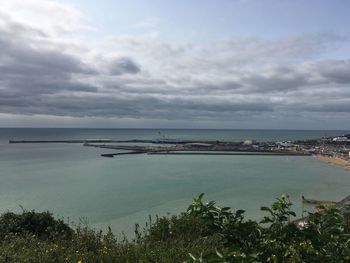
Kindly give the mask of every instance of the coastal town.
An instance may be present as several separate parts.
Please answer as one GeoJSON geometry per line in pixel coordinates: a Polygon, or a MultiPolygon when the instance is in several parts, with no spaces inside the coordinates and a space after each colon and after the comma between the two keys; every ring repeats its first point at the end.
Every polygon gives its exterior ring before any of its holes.
{"type": "Polygon", "coordinates": [[[317,139],[293,141],[261,142],[253,140],[246,140],[238,142],[228,141],[196,140],[181,140],[165,138],[148,141],[136,140],[120,142],[116,144],[106,143],[99,144],[97,143],[85,142],[83,146],[120,150],[123,152],[102,154],[103,157],[113,157],[118,155],[131,154],[156,154],[189,155],[197,155],[201,154],[210,155],[280,155],[303,156],[314,155],[318,160],[340,166],[350,171],[350,134],[345,135],[333,137],[325,137],[317,139]],[[130,145],[135,143],[140,145],[130,145]]]}
{"type": "Polygon", "coordinates": [[[345,160],[349,159],[350,145],[350,134],[338,137],[326,137],[318,139],[295,141],[260,142],[253,140],[246,140],[238,142],[230,141],[196,140],[159,139],[155,140],[133,140],[120,142],[116,144],[111,144],[107,143],[99,144],[89,142],[85,142],[84,146],[90,146],[103,148],[127,150],[133,150],[149,152],[184,152],[188,151],[193,152],[199,152],[203,151],[208,152],[240,152],[263,153],[297,154],[314,155],[320,155],[341,158],[345,160]],[[139,145],[127,146],[131,143],[146,143],[152,145],[142,146],[139,145]],[[126,144],[121,145],[122,142],[126,144]]]}

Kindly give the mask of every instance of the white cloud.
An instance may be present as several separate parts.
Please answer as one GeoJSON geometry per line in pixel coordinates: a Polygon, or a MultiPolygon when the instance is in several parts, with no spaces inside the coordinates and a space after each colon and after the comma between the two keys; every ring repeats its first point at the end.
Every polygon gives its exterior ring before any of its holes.
{"type": "Polygon", "coordinates": [[[87,25],[86,17],[73,6],[63,5],[56,1],[50,0],[1,0],[1,9],[2,13],[9,14],[14,21],[24,24],[29,27],[40,28],[46,32],[54,35],[72,32],[84,29],[91,29],[91,26],[87,25]]]}

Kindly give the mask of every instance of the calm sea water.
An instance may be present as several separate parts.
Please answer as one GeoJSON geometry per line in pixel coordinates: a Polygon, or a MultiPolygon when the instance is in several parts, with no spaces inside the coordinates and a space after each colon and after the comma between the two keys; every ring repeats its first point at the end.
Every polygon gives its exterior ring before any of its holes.
{"type": "MultiPolygon", "coordinates": [[[[106,228],[109,224],[115,232],[132,233],[134,223],[145,223],[150,215],[183,212],[194,196],[204,192],[207,200],[216,200],[219,204],[246,209],[248,217],[259,218],[264,215],[258,211],[260,206],[269,204],[282,193],[288,193],[295,204],[295,211],[300,215],[302,210],[300,201],[301,195],[312,198],[338,200],[350,194],[350,173],[340,168],[320,162],[312,157],[268,156],[198,156],[138,155],[104,158],[99,155],[110,151],[94,148],[84,147],[78,144],[9,144],[8,139],[88,139],[99,138],[122,139],[153,139],[159,137],[158,130],[118,129],[0,129],[0,213],[8,210],[19,211],[21,206],[27,209],[34,209],[39,211],[50,210],[56,215],[64,217],[76,222],[83,218],[96,228],[106,228]]],[[[235,140],[253,139],[261,141],[290,140],[317,138],[324,136],[341,135],[350,131],[308,131],[274,130],[160,130],[161,133],[169,138],[235,140]]]]}

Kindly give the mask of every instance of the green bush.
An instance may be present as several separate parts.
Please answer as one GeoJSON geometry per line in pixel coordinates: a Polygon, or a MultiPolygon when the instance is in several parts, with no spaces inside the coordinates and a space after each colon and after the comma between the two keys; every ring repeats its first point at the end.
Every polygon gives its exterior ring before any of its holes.
{"type": "Polygon", "coordinates": [[[1,215],[0,220],[0,238],[4,238],[9,235],[17,235],[21,236],[26,235],[34,235],[41,239],[69,239],[72,237],[73,231],[63,220],[58,220],[54,218],[50,212],[46,212],[38,213],[34,211],[23,211],[22,214],[17,214],[10,212],[5,213],[1,215]]]}
{"type": "Polygon", "coordinates": [[[203,203],[201,195],[190,207],[190,214],[194,214],[204,221],[207,226],[215,232],[222,235],[224,242],[224,248],[220,251],[216,249],[215,251],[204,251],[199,255],[190,254],[192,262],[350,262],[349,208],[345,207],[342,212],[334,207],[319,207],[322,212],[314,213],[310,213],[303,226],[299,226],[291,221],[291,217],[295,217],[295,213],[291,211],[291,204],[287,196],[283,195],[270,207],[262,207],[261,210],[269,214],[259,223],[252,221],[243,221],[243,211],[240,210],[233,212],[227,208],[216,207],[214,202],[203,203]]]}
{"type": "Polygon", "coordinates": [[[199,195],[188,208],[186,212],[176,216],[156,218],[153,223],[151,218],[146,228],[142,229],[137,225],[135,229],[135,238],[129,242],[126,238],[118,240],[110,230],[106,233],[97,232],[87,227],[79,227],[74,230],[61,220],[54,219],[49,212],[39,213],[32,211],[25,211],[21,214],[5,213],[0,218],[0,262],[105,262],[256,262],[350,262],[350,243],[349,210],[347,206],[340,211],[334,207],[320,207],[321,212],[309,214],[304,226],[299,226],[292,221],[296,214],[291,211],[291,204],[288,197],[283,195],[270,207],[261,207],[262,212],[267,213],[261,222],[245,219],[243,210],[232,211],[230,207],[219,207],[212,201],[207,203],[203,201],[203,195],[199,195]]]}

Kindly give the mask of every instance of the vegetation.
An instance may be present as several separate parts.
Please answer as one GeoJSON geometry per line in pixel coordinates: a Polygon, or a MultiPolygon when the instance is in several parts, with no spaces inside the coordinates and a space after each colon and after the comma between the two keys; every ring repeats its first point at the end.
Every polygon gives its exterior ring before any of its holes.
{"type": "Polygon", "coordinates": [[[56,220],[49,212],[39,213],[32,211],[23,211],[21,215],[8,212],[0,216],[0,262],[110,262],[350,262],[350,225],[349,209],[345,208],[342,212],[333,207],[321,207],[322,212],[309,214],[307,222],[302,228],[291,221],[295,214],[291,209],[291,204],[288,197],[283,195],[270,207],[261,207],[262,211],[266,212],[264,219],[260,222],[245,219],[243,210],[232,211],[229,207],[218,207],[213,201],[208,203],[203,202],[203,195],[199,195],[189,207],[187,211],[178,216],[157,218],[155,222],[150,222],[147,228],[142,230],[136,225],[134,240],[129,241],[125,238],[119,241],[110,230],[106,233],[93,231],[88,227],[79,226],[74,230],[61,220],[56,220]]]}

